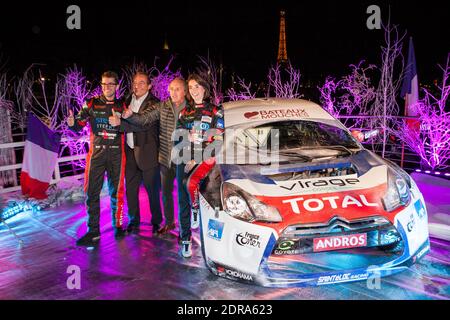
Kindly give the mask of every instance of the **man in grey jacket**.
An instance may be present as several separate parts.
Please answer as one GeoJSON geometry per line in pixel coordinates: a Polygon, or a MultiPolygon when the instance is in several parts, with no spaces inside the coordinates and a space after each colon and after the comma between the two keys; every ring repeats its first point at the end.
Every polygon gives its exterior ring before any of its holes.
{"type": "MultiPolygon", "coordinates": [[[[176,78],[170,82],[169,87],[170,99],[156,105],[159,112],[156,113],[149,110],[138,114],[129,112],[123,114],[123,120],[142,127],[148,126],[159,119],[159,144],[160,148],[159,153],[159,160],[161,176],[161,180],[163,195],[163,201],[165,221],[165,225],[158,231],[158,234],[163,234],[175,229],[174,216],[173,194],[174,180],[176,176],[176,166],[171,160],[171,155],[173,143],[172,139],[172,135],[176,128],[179,113],[186,105],[186,101],[187,85],[184,79],[180,78],[176,78]]],[[[179,198],[179,208],[189,207],[188,197],[180,196],[180,190],[178,190],[179,198]]]]}

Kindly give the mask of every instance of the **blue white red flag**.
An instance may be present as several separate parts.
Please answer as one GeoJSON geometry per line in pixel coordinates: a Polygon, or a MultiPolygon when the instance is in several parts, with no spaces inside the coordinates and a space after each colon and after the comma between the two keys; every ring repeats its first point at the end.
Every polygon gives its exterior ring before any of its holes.
{"type": "Polygon", "coordinates": [[[61,135],[53,131],[49,128],[38,118],[33,113],[28,113],[27,135],[25,145],[22,168],[20,180],[21,184],[22,193],[30,197],[38,199],[43,199],[47,198],[46,191],[49,185],[57,161],[61,135]]]}

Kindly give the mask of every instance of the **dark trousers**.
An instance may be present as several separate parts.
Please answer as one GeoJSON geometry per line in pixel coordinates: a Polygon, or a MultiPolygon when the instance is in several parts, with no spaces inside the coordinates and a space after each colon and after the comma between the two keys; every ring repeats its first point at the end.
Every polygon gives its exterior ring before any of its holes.
{"type": "Polygon", "coordinates": [[[174,180],[176,177],[176,167],[172,166],[169,168],[164,165],[160,164],[161,179],[162,189],[162,196],[164,209],[164,213],[165,221],[166,225],[174,223],[174,200],[173,198],[174,180]]]}
{"type": "Polygon", "coordinates": [[[162,221],[162,216],[160,202],[160,196],[159,198],[161,187],[159,165],[158,165],[147,170],[141,170],[137,165],[133,150],[126,145],[126,172],[125,176],[126,184],[126,192],[128,207],[129,224],[136,226],[140,225],[139,193],[140,184],[143,182],[145,189],[146,189],[149,201],[149,206],[152,214],[151,221],[151,225],[160,225],[162,221]]]}
{"type": "Polygon", "coordinates": [[[178,198],[179,216],[178,216],[180,232],[180,237],[182,241],[186,240],[190,240],[191,236],[191,216],[189,198],[189,194],[185,182],[187,176],[184,172],[185,164],[181,164],[176,166],[176,174],[178,190],[178,198]]]}
{"type": "Polygon", "coordinates": [[[86,202],[88,214],[88,227],[90,232],[100,232],[100,195],[104,180],[104,174],[107,173],[108,185],[111,202],[112,220],[112,224],[114,228],[121,228],[123,217],[123,202],[125,155],[121,146],[100,146],[92,145],[89,151],[86,159],[85,178],[85,182],[84,187],[87,194],[86,202]]]}

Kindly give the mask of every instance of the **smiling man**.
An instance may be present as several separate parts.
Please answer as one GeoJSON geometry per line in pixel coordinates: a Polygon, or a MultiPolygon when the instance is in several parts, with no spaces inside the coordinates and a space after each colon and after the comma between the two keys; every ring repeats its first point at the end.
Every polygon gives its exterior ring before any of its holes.
{"type": "Polygon", "coordinates": [[[108,123],[108,118],[113,115],[119,115],[127,108],[121,100],[116,99],[116,92],[119,88],[118,81],[118,75],[114,72],[108,71],[102,74],[101,81],[102,95],[87,100],[75,118],[71,110],[67,122],[70,129],[76,132],[80,131],[89,121],[90,127],[90,148],[86,159],[85,178],[85,183],[84,187],[87,194],[86,202],[88,214],[88,232],[77,241],[77,245],[90,246],[96,243],[100,238],[100,193],[103,185],[105,172],[107,172],[108,184],[111,201],[112,221],[116,238],[121,238],[124,234],[122,227],[123,213],[123,200],[125,156],[123,147],[124,135],[108,123]]]}
{"type": "MultiPolygon", "coordinates": [[[[139,188],[141,183],[143,183],[148,195],[149,206],[152,214],[151,223],[155,234],[160,229],[160,225],[162,221],[162,216],[159,195],[161,187],[160,178],[160,170],[158,162],[159,137],[158,136],[158,121],[145,126],[138,126],[126,121],[120,121],[120,117],[110,117],[110,124],[116,126],[120,126],[120,130],[126,132],[126,187],[129,222],[127,229],[127,233],[135,233],[139,231],[140,223],[139,188]]],[[[148,75],[142,72],[138,72],[134,75],[132,86],[133,93],[127,100],[128,107],[127,112],[139,114],[149,111],[155,110],[158,102],[157,98],[150,93],[151,83],[148,75]]]]}

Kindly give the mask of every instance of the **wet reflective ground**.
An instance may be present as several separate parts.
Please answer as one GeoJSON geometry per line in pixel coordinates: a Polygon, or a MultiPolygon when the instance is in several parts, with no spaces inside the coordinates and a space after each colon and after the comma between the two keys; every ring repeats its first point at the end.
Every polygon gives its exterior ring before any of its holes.
{"type": "MultiPolygon", "coordinates": [[[[102,200],[102,211],[101,215],[102,235],[99,246],[92,250],[75,246],[75,240],[86,231],[84,205],[67,203],[59,207],[35,213],[29,212],[20,214],[8,220],[8,224],[23,242],[22,248],[17,240],[4,225],[0,225],[0,299],[249,299],[427,299],[450,299],[450,242],[431,238],[431,252],[418,263],[405,272],[381,279],[380,289],[369,289],[365,281],[354,283],[302,288],[280,289],[267,288],[239,283],[215,276],[206,269],[202,258],[198,231],[194,233],[194,253],[191,259],[183,259],[178,252],[176,233],[160,237],[152,235],[148,205],[142,205],[143,225],[139,234],[127,236],[120,240],[115,240],[110,223],[109,198],[105,196],[102,200]],[[81,290],[69,290],[66,283],[69,276],[67,270],[70,265],[80,266],[81,274],[81,290]]],[[[144,204],[145,194],[141,189],[141,204],[144,204]]]]}

